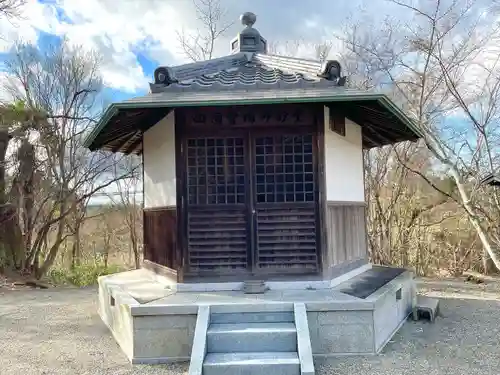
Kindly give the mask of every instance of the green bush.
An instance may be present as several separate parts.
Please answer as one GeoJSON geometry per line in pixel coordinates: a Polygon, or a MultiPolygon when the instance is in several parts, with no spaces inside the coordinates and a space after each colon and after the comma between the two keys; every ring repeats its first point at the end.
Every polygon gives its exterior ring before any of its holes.
{"type": "Polygon", "coordinates": [[[77,266],[72,269],[67,269],[57,268],[50,271],[49,276],[51,282],[57,285],[73,285],[81,287],[93,285],[97,284],[98,277],[123,271],[123,267],[116,265],[109,265],[106,267],[103,265],[86,264],[77,266]]]}

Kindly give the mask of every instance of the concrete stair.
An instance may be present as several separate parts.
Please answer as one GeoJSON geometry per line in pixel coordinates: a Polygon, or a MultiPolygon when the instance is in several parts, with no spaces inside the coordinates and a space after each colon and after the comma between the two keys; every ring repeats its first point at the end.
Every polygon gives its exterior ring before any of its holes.
{"type": "Polygon", "coordinates": [[[266,323],[249,323],[211,324],[208,329],[207,334],[207,351],[210,353],[221,352],[225,353],[242,352],[297,352],[297,333],[294,323],[266,323]]]}
{"type": "Polygon", "coordinates": [[[239,313],[211,314],[210,323],[207,330],[207,340],[206,345],[207,353],[203,362],[203,375],[301,375],[300,363],[297,351],[297,331],[295,326],[293,312],[261,312],[257,313],[239,313]]]}
{"type": "Polygon", "coordinates": [[[265,323],[265,322],[269,323],[273,322],[280,323],[294,323],[294,315],[293,311],[285,312],[259,312],[227,313],[221,313],[211,314],[210,322],[211,324],[222,323],[265,323]]]}
{"type": "Polygon", "coordinates": [[[259,374],[274,375],[300,375],[300,365],[297,353],[291,352],[269,352],[265,353],[259,352],[254,353],[209,353],[206,357],[203,366],[203,375],[255,375],[259,374]]]}

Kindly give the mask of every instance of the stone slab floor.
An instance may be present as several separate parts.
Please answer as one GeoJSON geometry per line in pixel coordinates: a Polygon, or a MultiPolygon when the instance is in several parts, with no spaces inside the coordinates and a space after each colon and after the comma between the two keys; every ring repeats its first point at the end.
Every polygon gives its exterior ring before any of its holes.
{"type": "MultiPolygon", "coordinates": [[[[96,313],[97,290],[93,288],[79,289],[25,290],[18,291],[0,290],[0,375],[53,375],[80,374],[119,375],[123,374],[138,375],[156,374],[169,375],[187,374],[187,364],[164,366],[131,366],[96,313]]],[[[421,292],[441,298],[441,315],[434,325],[424,322],[407,322],[379,356],[373,357],[359,357],[316,361],[316,374],[355,374],[359,375],[378,374],[382,375],[417,374],[433,375],[438,374],[497,375],[500,370],[500,284],[474,285],[458,281],[449,282],[426,280],[419,283],[421,292]]]]}

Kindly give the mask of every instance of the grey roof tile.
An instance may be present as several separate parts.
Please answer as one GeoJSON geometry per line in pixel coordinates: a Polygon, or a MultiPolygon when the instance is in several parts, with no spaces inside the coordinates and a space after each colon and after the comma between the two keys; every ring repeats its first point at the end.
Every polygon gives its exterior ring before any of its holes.
{"type": "Polygon", "coordinates": [[[175,66],[170,68],[172,71],[176,80],[180,82],[186,81],[203,75],[216,73],[226,69],[239,66],[247,62],[248,62],[248,57],[244,52],[235,54],[209,60],[175,66]]]}
{"type": "Polygon", "coordinates": [[[320,72],[322,68],[322,62],[315,60],[294,58],[290,57],[275,55],[262,54],[254,54],[252,58],[253,62],[262,64],[270,68],[275,68],[284,71],[291,71],[299,73],[308,74],[313,76],[317,76],[320,72]]]}
{"type": "Polygon", "coordinates": [[[377,94],[340,87],[308,87],[274,90],[266,89],[264,84],[260,82],[260,88],[256,90],[253,84],[251,89],[243,90],[220,90],[216,91],[209,88],[203,90],[191,91],[166,91],[159,93],[153,93],[123,101],[121,104],[125,106],[136,105],[149,105],[153,106],[162,105],[170,106],[212,102],[220,104],[226,102],[231,103],[249,101],[253,102],[256,101],[262,102],[274,100],[280,100],[284,101],[288,100],[295,101],[301,99],[311,99],[332,98],[337,97],[340,99],[348,97],[354,98],[358,97],[360,98],[377,94]]]}
{"type": "Polygon", "coordinates": [[[239,53],[216,59],[177,66],[168,68],[171,80],[169,84],[150,84],[151,93],[174,92],[194,92],[210,90],[215,92],[229,90],[293,89],[311,87],[334,87],[338,86],[337,82],[320,77],[324,65],[318,61],[273,55],[246,53],[239,53]]]}

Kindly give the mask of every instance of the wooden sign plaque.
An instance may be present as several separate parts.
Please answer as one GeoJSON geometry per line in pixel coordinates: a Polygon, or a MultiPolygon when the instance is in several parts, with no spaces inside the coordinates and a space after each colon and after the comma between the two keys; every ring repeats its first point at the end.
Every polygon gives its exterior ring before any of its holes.
{"type": "Polygon", "coordinates": [[[202,127],[206,126],[225,127],[245,127],[254,126],[258,127],[293,126],[310,126],[316,123],[315,115],[313,107],[293,105],[278,105],[274,106],[264,106],[254,107],[250,106],[230,107],[213,107],[193,108],[186,111],[186,126],[202,127]]]}

